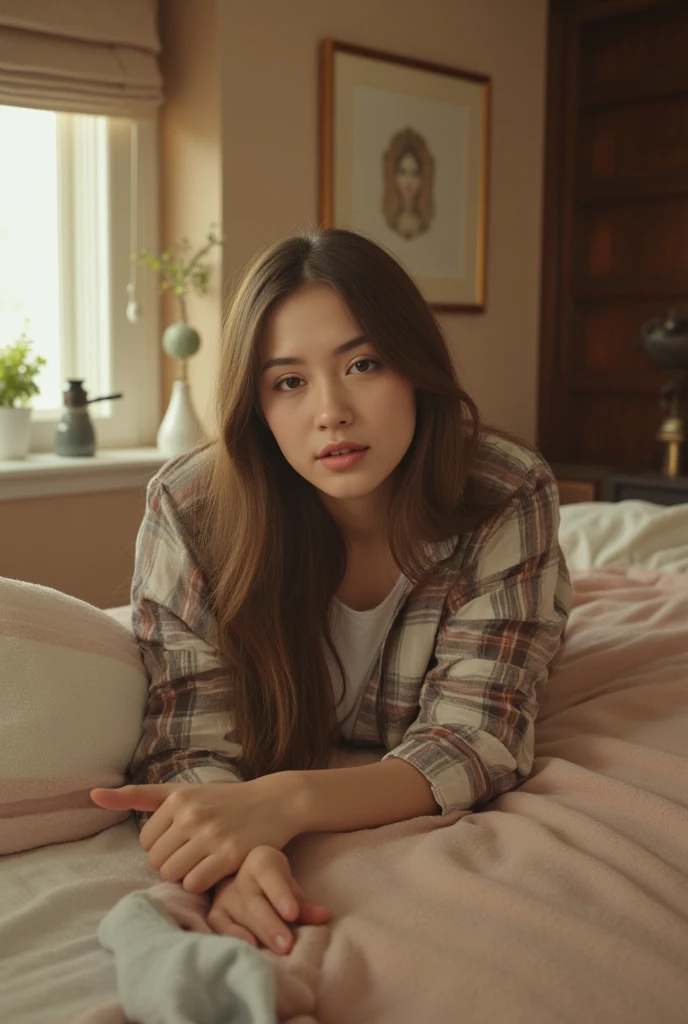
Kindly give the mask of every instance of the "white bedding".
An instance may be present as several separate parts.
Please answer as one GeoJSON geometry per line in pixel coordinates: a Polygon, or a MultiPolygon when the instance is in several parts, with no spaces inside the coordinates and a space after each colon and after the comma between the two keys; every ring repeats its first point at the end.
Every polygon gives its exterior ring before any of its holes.
{"type": "MultiPolygon", "coordinates": [[[[330,925],[299,929],[296,946],[275,970],[305,984],[315,1000],[316,1011],[289,1017],[291,1024],[456,1024],[684,1024],[688,1002],[688,760],[688,577],[678,574],[610,570],[579,575],[565,654],[543,697],[532,778],[485,808],[452,823],[424,818],[364,832],[298,836],[288,851],[295,877],[313,899],[332,908],[330,925]]],[[[115,979],[109,955],[97,948],[97,923],[122,895],[157,882],[140,848],[133,820],[75,842],[6,856],[0,862],[0,1023],[14,1024],[73,1024],[73,1015],[115,999],[115,979]]]]}
{"type": "Polygon", "coordinates": [[[0,1021],[4,1024],[57,1024],[71,1020],[76,1014],[117,995],[113,957],[99,946],[95,933],[100,920],[123,895],[159,882],[159,876],[148,865],[132,818],[94,835],[74,842],[48,846],[0,858],[0,1021]]]}
{"type": "Polygon", "coordinates": [[[627,500],[619,502],[586,502],[561,506],[559,540],[570,570],[575,571],[587,571],[597,568],[611,568],[622,569],[637,568],[658,571],[688,572],[688,504],[666,506],[639,500],[627,500]]]}
{"type": "MultiPolygon", "coordinates": [[[[0,1024],[68,1024],[79,1013],[117,996],[113,958],[99,947],[95,932],[101,919],[123,894],[155,884],[160,878],[147,864],[134,821],[130,819],[87,838],[0,857],[0,1024]]],[[[563,507],[561,541],[572,569],[587,569],[596,564],[621,568],[632,565],[688,572],[688,506],[666,508],[643,502],[624,502],[611,506],[600,503],[563,507]]],[[[654,744],[638,738],[642,724],[662,738],[660,728],[673,729],[670,707],[658,708],[655,723],[645,708],[631,704],[639,670],[637,654],[632,654],[623,675],[611,670],[605,684],[615,689],[628,674],[629,703],[618,706],[616,724],[630,730],[623,743],[616,736],[615,754],[598,766],[601,781],[618,776],[625,780],[636,759],[626,753],[632,739],[644,756],[666,761],[669,756],[662,743],[654,744]]],[[[661,634],[651,613],[629,597],[627,614],[653,625],[651,631],[640,629],[637,636],[665,646],[648,660],[654,669],[658,694],[668,665],[666,645],[672,637],[685,636],[682,623],[661,634]]],[[[615,633],[603,631],[593,644],[602,665],[615,653],[615,633]]],[[[662,876],[661,863],[646,865],[652,858],[637,845],[638,869],[649,870],[645,883],[662,876]]],[[[670,802],[666,790],[657,793],[685,830],[685,801],[670,802]]],[[[521,800],[531,792],[542,802],[536,777],[508,800],[521,800]]],[[[675,891],[675,928],[683,927],[681,885],[675,891]]],[[[602,1018],[587,1017],[572,1005],[570,1016],[556,1018],[595,1024],[602,1018]]],[[[650,896],[647,913],[666,914],[666,908],[650,896]]],[[[658,779],[648,770],[638,777],[650,791],[658,779]]],[[[574,726],[562,721],[557,741],[564,742],[574,726]]],[[[526,1017],[501,1017],[496,1024],[526,1024],[526,1017]]],[[[657,843],[670,833],[668,816],[666,828],[645,839],[657,843]]],[[[475,870],[490,873],[492,863],[486,853],[475,870]]],[[[570,981],[581,980],[572,963],[561,963],[561,971],[571,970],[570,981]]],[[[348,950],[346,931],[353,920],[342,920],[340,940],[348,950]]],[[[116,617],[128,626],[129,608],[123,608],[116,617]]],[[[345,837],[325,837],[324,842],[346,842],[345,837]]],[[[620,602],[619,623],[624,623],[624,602],[620,602]]],[[[555,1017],[539,1020],[533,1024],[553,1024],[555,1017]]],[[[517,857],[520,851],[514,847],[505,859],[517,857]]],[[[470,839],[468,821],[460,834],[470,839]]],[[[625,879],[610,872],[610,883],[625,879]]],[[[676,779],[677,792],[684,794],[686,789],[676,779]]],[[[685,974],[688,997],[688,946],[685,974]]],[[[567,912],[574,913],[575,892],[567,912]]],[[[546,762],[553,751],[541,749],[546,762]]],[[[680,714],[676,695],[674,718],[680,714]]],[[[484,815],[477,820],[483,825],[490,820],[484,815]]],[[[347,883],[346,877],[336,880],[341,887],[347,883]]],[[[468,968],[457,963],[458,974],[468,968]]],[[[498,820],[510,821],[508,812],[498,820]]],[[[683,1018],[677,1006],[676,1021],[683,1018]]],[[[666,1024],[666,1015],[655,1024],[666,1024]]],[[[456,905],[459,916],[466,910],[456,905]]]]}

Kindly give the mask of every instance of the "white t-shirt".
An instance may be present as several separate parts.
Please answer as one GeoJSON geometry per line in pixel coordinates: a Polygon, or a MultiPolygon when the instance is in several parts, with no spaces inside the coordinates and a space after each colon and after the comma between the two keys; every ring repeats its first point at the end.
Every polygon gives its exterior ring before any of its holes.
{"type": "MultiPolygon", "coordinates": [[[[351,739],[355,722],[366,685],[370,678],[373,666],[379,656],[383,640],[396,608],[407,577],[402,573],[388,596],[377,607],[363,611],[354,610],[333,597],[330,609],[330,615],[334,644],[343,664],[346,680],[343,700],[336,709],[342,736],[351,739]]],[[[325,651],[336,702],[341,698],[342,690],[340,671],[326,644],[325,651]]]]}

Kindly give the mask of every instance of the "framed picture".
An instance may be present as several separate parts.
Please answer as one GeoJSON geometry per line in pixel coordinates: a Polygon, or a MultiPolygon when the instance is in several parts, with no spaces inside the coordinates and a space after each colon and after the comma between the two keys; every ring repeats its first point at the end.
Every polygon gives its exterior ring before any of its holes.
{"type": "Polygon", "coordinates": [[[490,88],[490,77],[327,40],[321,44],[320,220],[325,226],[351,229],[374,239],[393,253],[416,280],[429,304],[436,310],[482,312],[485,308],[485,287],[490,88]]]}

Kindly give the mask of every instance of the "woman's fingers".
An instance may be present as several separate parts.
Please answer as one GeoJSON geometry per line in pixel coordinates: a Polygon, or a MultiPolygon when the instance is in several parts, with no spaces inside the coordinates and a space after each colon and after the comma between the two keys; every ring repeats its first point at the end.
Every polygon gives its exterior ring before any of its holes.
{"type": "Polygon", "coordinates": [[[327,907],[317,905],[307,898],[298,884],[293,878],[287,858],[283,854],[275,861],[274,851],[270,851],[271,856],[264,863],[258,862],[253,869],[255,882],[261,889],[269,906],[274,909],[285,922],[317,925],[325,923],[333,916],[327,907]]]}
{"type": "MultiPolygon", "coordinates": [[[[140,845],[148,854],[149,864],[156,870],[160,870],[161,866],[179,849],[187,843],[187,839],[180,833],[179,828],[175,828],[171,817],[167,820],[161,816],[159,828],[152,818],[144,825],[139,837],[140,845]],[[149,825],[155,825],[153,830],[146,831],[149,825]]],[[[164,814],[164,807],[157,813],[164,814]]]]}
{"type": "Polygon", "coordinates": [[[256,882],[271,905],[285,921],[295,921],[299,914],[299,901],[294,891],[295,884],[292,877],[286,857],[277,864],[273,863],[269,866],[258,865],[254,877],[256,882]]]}
{"type": "Polygon", "coordinates": [[[293,937],[289,928],[271,905],[262,891],[255,877],[246,875],[243,880],[237,878],[219,887],[209,914],[209,922],[215,929],[215,925],[211,919],[213,915],[224,914],[234,924],[244,928],[254,935],[267,947],[277,953],[289,952],[293,944],[293,937]]]}
{"type": "Polygon", "coordinates": [[[327,907],[317,905],[307,897],[292,875],[288,859],[283,852],[265,847],[253,851],[250,855],[250,871],[255,881],[270,903],[285,921],[309,924],[325,924],[333,916],[327,907]]]}
{"type": "MultiPolygon", "coordinates": [[[[294,937],[288,923],[323,924],[330,920],[332,915],[328,908],[316,905],[305,896],[293,877],[286,856],[272,848],[265,847],[252,850],[237,875],[221,881],[216,891],[208,920],[215,931],[233,926],[242,928],[259,939],[262,944],[278,954],[289,953],[293,946],[294,937]]],[[[185,889],[191,875],[184,880],[185,889]]],[[[237,932],[222,931],[227,935],[237,932]]]]}
{"type": "Polygon", "coordinates": [[[208,923],[213,932],[217,934],[231,936],[248,942],[257,949],[258,942],[255,936],[246,928],[233,921],[231,917],[224,911],[218,908],[212,908],[208,916],[208,923]]]}
{"type": "Polygon", "coordinates": [[[186,841],[181,837],[170,835],[174,830],[170,828],[166,834],[155,844],[148,854],[148,861],[151,867],[158,871],[163,879],[168,882],[180,882],[203,860],[205,855],[198,843],[193,840],[186,841]]]}
{"type": "Polygon", "coordinates": [[[174,821],[174,811],[169,801],[165,801],[144,824],[140,832],[139,838],[140,844],[145,851],[150,852],[153,847],[170,828],[174,821]]]}
{"type": "Polygon", "coordinates": [[[294,879],[293,884],[294,890],[299,901],[300,907],[299,921],[306,924],[320,924],[325,923],[332,918],[332,913],[330,909],[323,905],[319,905],[310,900],[305,894],[299,884],[294,879]]]}
{"type": "Polygon", "coordinates": [[[243,858],[235,853],[231,854],[223,849],[203,858],[183,878],[183,888],[189,893],[203,893],[226,877],[235,874],[240,868],[243,858]]]}
{"type": "Polygon", "coordinates": [[[293,936],[288,926],[280,915],[275,910],[264,894],[257,890],[243,899],[242,915],[241,920],[260,940],[268,948],[279,954],[283,954],[289,952],[293,944],[293,936]]]}
{"type": "Polygon", "coordinates": [[[332,912],[326,907],[321,905],[317,905],[311,901],[303,898],[300,902],[300,911],[297,923],[313,925],[325,924],[332,919],[332,912]]]}
{"type": "Polygon", "coordinates": [[[106,809],[121,810],[129,809],[147,812],[156,811],[168,796],[171,788],[169,784],[151,784],[149,785],[127,785],[116,789],[96,788],[90,791],[90,796],[94,803],[106,809]]]}

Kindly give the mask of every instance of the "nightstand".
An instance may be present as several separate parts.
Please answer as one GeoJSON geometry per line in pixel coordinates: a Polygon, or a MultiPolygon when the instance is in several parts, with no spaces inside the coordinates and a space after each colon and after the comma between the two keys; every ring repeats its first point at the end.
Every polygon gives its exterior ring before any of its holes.
{"type": "Polygon", "coordinates": [[[688,476],[671,478],[655,472],[622,470],[606,467],[552,463],[551,467],[557,479],[561,505],[585,501],[618,501],[630,499],[642,500],[664,505],[688,503],[688,476]]]}
{"type": "Polygon", "coordinates": [[[688,477],[684,476],[672,478],[656,473],[645,474],[613,473],[606,478],[606,498],[602,500],[615,501],[634,499],[649,501],[657,504],[670,505],[688,503],[688,477]]]}

